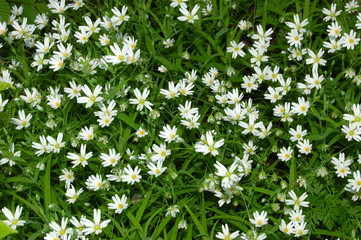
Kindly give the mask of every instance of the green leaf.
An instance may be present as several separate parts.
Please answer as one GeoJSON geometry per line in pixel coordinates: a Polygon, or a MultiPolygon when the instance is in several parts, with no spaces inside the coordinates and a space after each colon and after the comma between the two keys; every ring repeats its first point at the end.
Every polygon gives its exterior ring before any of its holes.
{"type": "Polygon", "coordinates": [[[51,200],[51,156],[52,156],[51,154],[47,156],[50,156],[47,161],[45,176],[44,181],[44,209],[47,210],[52,201],[51,200]]]}
{"type": "Polygon", "coordinates": [[[0,219],[0,239],[2,239],[8,235],[11,234],[18,233],[16,232],[18,231],[13,229],[2,221],[0,219]]]}
{"type": "Polygon", "coordinates": [[[0,0],[0,21],[3,21],[8,22],[10,15],[10,9],[9,5],[6,0],[0,0]]]}
{"type": "Polygon", "coordinates": [[[0,82],[0,91],[3,91],[7,89],[7,88],[16,89],[8,83],[6,82],[0,82]]]}
{"type": "Polygon", "coordinates": [[[200,223],[198,219],[194,214],[192,210],[186,205],[185,206],[186,210],[187,210],[191,217],[198,230],[204,239],[208,239],[208,235],[207,234],[203,228],[201,223],[200,223]]]}

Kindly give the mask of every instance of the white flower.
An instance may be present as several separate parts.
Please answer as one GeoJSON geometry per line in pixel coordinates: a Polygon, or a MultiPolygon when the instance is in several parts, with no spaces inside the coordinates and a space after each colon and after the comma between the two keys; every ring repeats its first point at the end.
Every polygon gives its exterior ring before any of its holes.
{"type": "Polygon", "coordinates": [[[78,137],[78,139],[81,139],[87,141],[94,139],[94,131],[93,127],[90,126],[89,128],[85,126],[85,127],[81,129],[81,132],[79,132],[78,137]]]}
{"type": "Polygon", "coordinates": [[[337,21],[336,22],[332,22],[331,25],[328,25],[328,30],[327,28],[328,35],[332,38],[337,38],[341,36],[342,27],[339,25],[337,21]]]}
{"type": "Polygon", "coordinates": [[[154,163],[150,162],[147,164],[147,168],[148,167],[150,171],[148,171],[148,174],[153,175],[156,177],[160,176],[167,168],[168,167],[163,167],[162,164],[163,166],[163,161],[161,160],[159,160],[156,166],[154,163]]]}
{"type": "MultiPolygon", "coordinates": [[[[84,236],[83,235],[83,230],[84,228],[83,219],[86,219],[86,217],[82,215],[81,214],[80,221],[75,217],[73,216],[71,220],[70,218],[70,221],[73,225],[74,226],[76,231],[78,235],[78,237],[84,236]]],[[[51,237],[49,240],[53,240],[51,237]]]]}
{"type": "Polygon", "coordinates": [[[60,181],[65,181],[66,183],[66,188],[69,188],[71,183],[73,182],[75,178],[74,177],[74,172],[71,170],[67,170],[65,167],[63,170],[62,168],[62,173],[64,174],[59,176],[60,181]]]}
{"type": "Polygon", "coordinates": [[[62,217],[61,224],[61,226],[54,221],[53,221],[48,225],[63,238],[68,234],[70,234],[74,231],[73,230],[72,228],[67,228],[68,218],[66,218],[62,217]]]}
{"type": "Polygon", "coordinates": [[[2,95],[0,93],[0,112],[2,112],[3,111],[5,106],[8,102],[10,100],[7,99],[3,101],[2,99],[2,95]]]}
{"type": "Polygon", "coordinates": [[[59,153],[61,148],[65,146],[65,142],[62,142],[63,137],[63,133],[61,133],[59,132],[57,136],[57,140],[56,140],[52,137],[51,136],[47,136],[47,139],[49,143],[49,149],[55,153],[59,153]]]}
{"type": "Polygon", "coordinates": [[[129,9],[125,6],[123,6],[121,12],[115,7],[112,8],[112,12],[113,12],[115,16],[111,17],[112,23],[113,21],[116,26],[120,26],[123,22],[124,21],[129,21],[129,17],[130,18],[127,14],[127,9],[129,9]]]}
{"type": "Polygon", "coordinates": [[[208,131],[206,132],[206,136],[202,135],[201,138],[202,141],[195,144],[195,151],[203,153],[203,155],[210,153],[214,156],[218,155],[219,153],[217,149],[224,145],[224,139],[222,139],[216,142],[214,142],[212,132],[208,131]]]}
{"type": "Polygon", "coordinates": [[[93,23],[91,19],[87,16],[85,16],[84,19],[86,22],[88,26],[85,26],[84,29],[92,34],[93,33],[98,33],[100,30],[100,28],[98,27],[100,23],[101,19],[100,18],[96,19],[97,20],[93,23]]]}
{"type": "Polygon", "coordinates": [[[339,157],[340,158],[332,157],[332,161],[331,161],[335,166],[337,176],[343,178],[349,174],[351,174],[350,168],[349,167],[352,163],[352,161],[350,159],[345,161],[345,154],[340,152],[339,157]]]}
{"type": "Polygon", "coordinates": [[[361,127],[351,123],[352,124],[346,125],[342,125],[342,132],[346,133],[346,139],[349,141],[354,140],[358,142],[361,140],[361,127]]]}
{"type": "Polygon", "coordinates": [[[158,67],[158,71],[162,73],[164,73],[168,70],[167,69],[164,65],[160,65],[162,66],[158,67]]]}
{"type": "Polygon", "coordinates": [[[8,220],[3,220],[4,224],[5,223],[13,229],[15,230],[18,226],[22,226],[25,224],[25,220],[20,220],[20,217],[23,207],[17,206],[15,212],[14,216],[9,209],[5,207],[1,209],[3,210],[2,211],[7,219],[8,220]]]}
{"type": "Polygon", "coordinates": [[[327,21],[332,20],[332,21],[336,21],[336,17],[340,15],[339,14],[343,11],[342,10],[336,11],[336,3],[332,3],[331,5],[331,9],[330,10],[326,8],[323,8],[322,13],[324,13],[326,16],[322,19],[327,22],[327,21]]]}
{"type": "Polygon", "coordinates": [[[296,130],[295,130],[292,128],[290,128],[289,133],[292,135],[290,139],[292,142],[297,141],[303,140],[303,137],[307,134],[307,130],[302,130],[302,126],[301,125],[297,125],[296,130]]]}
{"type": "Polygon", "coordinates": [[[299,223],[297,221],[294,226],[294,231],[295,237],[299,237],[303,235],[306,235],[308,232],[308,230],[305,230],[306,225],[307,223],[303,221],[299,223]]]}
{"type": "Polygon", "coordinates": [[[180,6],[182,8],[187,8],[187,6],[185,2],[189,1],[187,0],[172,0],[172,3],[171,1],[170,6],[174,8],[178,6],[180,6]]]}
{"type": "Polygon", "coordinates": [[[221,185],[226,188],[230,188],[232,185],[240,180],[239,176],[236,174],[235,173],[236,170],[238,166],[238,164],[235,160],[232,164],[228,169],[222,164],[220,162],[216,161],[216,164],[213,165],[217,168],[217,172],[215,174],[218,176],[223,177],[221,185]]]}
{"type": "Polygon", "coordinates": [[[279,227],[280,231],[281,231],[286,234],[289,235],[294,233],[294,222],[290,221],[287,225],[283,219],[281,221],[281,225],[279,227]]]}
{"type": "Polygon", "coordinates": [[[305,27],[308,23],[308,19],[306,19],[301,22],[300,21],[298,14],[297,14],[293,16],[294,20],[294,23],[290,22],[285,22],[285,24],[289,27],[293,29],[291,30],[296,30],[301,34],[302,34],[307,31],[302,27],[305,27]]]}
{"type": "Polygon", "coordinates": [[[148,131],[147,133],[142,127],[139,127],[139,128],[136,132],[137,137],[142,138],[147,135],[148,135],[148,131]]]}
{"type": "Polygon", "coordinates": [[[187,229],[187,223],[185,219],[183,219],[179,222],[178,227],[178,229],[187,229]]]}
{"type": "Polygon", "coordinates": [[[299,115],[303,114],[305,117],[307,114],[307,112],[310,107],[310,103],[307,101],[305,101],[304,97],[299,97],[298,99],[298,103],[292,103],[292,110],[291,110],[293,114],[297,114],[299,115]]]}
{"type": "Polygon", "coordinates": [[[298,142],[297,146],[299,149],[300,153],[308,155],[311,152],[312,148],[312,144],[309,143],[309,140],[304,140],[303,142],[299,141],[298,142]]]}
{"type": "Polygon", "coordinates": [[[134,171],[129,164],[128,164],[126,168],[124,168],[122,177],[122,181],[132,185],[136,182],[140,182],[140,179],[143,177],[140,174],[141,171],[137,165],[134,169],[134,171]]]}
{"type": "Polygon", "coordinates": [[[128,49],[127,47],[123,47],[121,50],[117,43],[114,43],[113,46],[110,46],[111,51],[112,51],[115,56],[111,55],[109,55],[105,56],[105,58],[106,62],[111,63],[114,65],[124,62],[127,62],[128,60],[128,49]]]}
{"type": "Polygon", "coordinates": [[[98,174],[89,176],[86,181],[85,183],[88,189],[95,191],[99,190],[103,185],[106,182],[104,181],[103,181],[101,176],[98,174]]]}
{"type": "Polygon", "coordinates": [[[127,197],[123,194],[120,200],[119,196],[116,193],[114,197],[113,195],[112,198],[113,202],[112,203],[108,203],[108,208],[111,209],[115,210],[116,215],[117,214],[121,214],[123,210],[127,209],[128,208],[127,197]]]}
{"type": "Polygon", "coordinates": [[[303,40],[303,35],[296,30],[297,29],[292,29],[291,32],[289,32],[286,37],[286,39],[288,39],[287,43],[288,42],[290,46],[295,46],[297,48],[301,47],[301,40],[303,40]]]}
{"type": "Polygon", "coordinates": [[[177,213],[181,212],[180,211],[178,207],[178,205],[173,205],[168,208],[166,214],[166,218],[168,215],[172,215],[170,216],[175,217],[177,213]]]}
{"type": "Polygon", "coordinates": [[[86,145],[81,143],[80,154],[69,153],[68,151],[67,156],[67,158],[72,160],[73,168],[80,164],[84,167],[88,164],[87,160],[93,156],[92,152],[86,153],[86,145]]]}
{"type": "MultiPolygon", "coordinates": [[[[165,48],[168,48],[173,47],[174,42],[175,42],[174,38],[170,39],[167,39],[163,41],[163,46],[164,44],[165,48]]],[[[176,0],[177,2],[179,1],[177,0],[176,0]]]]}
{"type": "Polygon", "coordinates": [[[104,34],[100,36],[99,35],[99,40],[101,45],[104,46],[108,45],[110,42],[110,41],[109,37],[105,34],[104,34]]]}
{"type": "Polygon", "coordinates": [[[50,9],[52,13],[56,13],[61,14],[65,12],[63,11],[65,11],[70,7],[67,5],[65,5],[65,0],[60,0],[60,2],[57,0],[49,0],[48,8],[50,9]]]}
{"type": "Polygon", "coordinates": [[[16,129],[19,130],[23,128],[26,128],[30,126],[30,121],[32,117],[32,114],[30,113],[27,115],[25,115],[25,111],[24,110],[20,110],[18,111],[19,119],[13,118],[11,118],[11,123],[15,123],[13,124],[17,125],[16,129]]]}
{"type": "Polygon", "coordinates": [[[253,56],[250,60],[251,63],[255,63],[258,67],[260,66],[261,62],[267,62],[269,57],[268,56],[264,56],[265,50],[263,49],[255,49],[252,47],[248,49],[252,56],[253,56]]]}
{"type": "Polygon", "coordinates": [[[101,233],[103,228],[107,227],[107,226],[111,220],[109,220],[101,221],[101,213],[100,209],[94,209],[94,213],[93,222],[85,218],[82,218],[81,221],[81,225],[82,223],[85,227],[84,231],[83,229],[84,235],[88,235],[94,233],[97,235],[101,233]]]}
{"type": "Polygon", "coordinates": [[[306,216],[302,215],[302,210],[298,209],[297,210],[293,210],[288,214],[290,215],[289,219],[295,223],[297,222],[299,223],[303,221],[304,221],[305,217],[306,216]]]}
{"type": "Polygon", "coordinates": [[[345,114],[343,115],[343,119],[348,121],[356,126],[361,126],[361,105],[359,104],[353,104],[352,106],[353,114],[345,114]]]}
{"type": "Polygon", "coordinates": [[[168,82],[168,86],[169,90],[164,89],[160,89],[160,93],[165,96],[166,99],[172,99],[176,98],[180,96],[180,92],[178,90],[178,83],[176,86],[173,81],[169,81],[171,82],[168,82]]]}
{"type": "Polygon", "coordinates": [[[198,20],[199,19],[198,15],[196,15],[199,8],[199,6],[197,5],[195,5],[191,12],[188,11],[186,7],[183,6],[179,9],[180,11],[184,16],[181,16],[177,18],[180,21],[188,21],[190,23],[194,23],[194,20],[198,20]]]}
{"type": "Polygon", "coordinates": [[[102,87],[98,85],[95,88],[93,93],[87,85],[84,85],[82,88],[83,93],[88,97],[78,97],[77,99],[77,103],[86,103],[86,106],[84,107],[88,108],[92,106],[95,102],[100,102],[104,99],[101,97],[97,95],[101,94],[102,87]]]}
{"type": "Polygon", "coordinates": [[[281,160],[286,162],[290,160],[292,157],[293,149],[292,151],[291,147],[288,147],[287,150],[284,146],[281,150],[280,148],[280,153],[277,154],[278,158],[281,160]]]}
{"type": "Polygon", "coordinates": [[[144,89],[142,95],[140,92],[138,88],[134,89],[134,91],[136,98],[137,99],[129,99],[130,104],[137,104],[137,106],[136,110],[141,111],[142,111],[144,106],[150,110],[152,110],[152,108],[150,108],[154,105],[152,103],[146,100],[150,92],[147,87],[144,89]]]}
{"type": "Polygon", "coordinates": [[[308,49],[308,53],[310,57],[311,58],[306,59],[306,64],[313,64],[313,72],[317,72],[318,68],[318,65],[320,65],[324,66],[327,62],[326,60],[322,59],[322,57],[324,53],[323,49],[320,49],[316,55],[312,50],[308,49]]]}
{"type": "Polygon", "coordinates": [[[38,151],[34,154],[38,156],[39,156],[46,152],[47,153],[48,153],[52,150],[50,150],[48,145],[47,142],[46,137],[43,135],[39,137],[40,139],[40,144],[35,142],[32,142],[32,148],[38,149],[38,151]]]}
{"type": "Polygon", "coordinates": [[[84,43],[88,42],[89,38],[90,37],[92,33],[87,31],[85,31],[87,30],[83,27],[78,29],[80,29],[80,33],[79,31],[76,31],[74,35],[77,39],[76,43],[77,42],[82,44],[86,44],[84,43]]]}
{"type": "Polygon", "coordinates": [[[245,52],[241,50],[243,49],[242,48],[246,45],[242,42],[239,42],[238,45],[234,40],[230,42],[231,46],[232,47],[227,47],[227,52],[231,52],[232,54],[232,58],[237,58],[238,54],[240,57],[244,57],[245,56],[245,52]]]}
{"type": "Polygon", "coordinates": [[[72,185],[70,185],[70,186],[67,190],[65,194],[68,198],[66,201],[71,204],[75,202],[78,198],[79,196],[83,191],[83,190],[81,187],[77,192],[74,186],[72,185]]]}
{"type": "Polygon", "coordinates": [[[351,1],[347,3],[346,2],[345,8],[348,13],[352,13],[356,11],[357,11],[357,9],[359,6],[356,0],[353,0],[351,1]]]}
{"type": "Polygon", "coordinates": [[[174,125],[171,129],[170,125],[165,125],[167,126],[163,126],[163,131],[160,131],[159,136],[161,138],[165,139],[165,142],[169,143],[173,141],[178,139],[180,137],[177,134],[177,127],[175,126],[174,125]]]}
{"type": "Polygon", "coordinates": [[[152,148],[154,152],[151,158],[151,160],[155,162],[160,161],[164,161],[167,155],[168,157],[171,153],[171,150],[167,150],[166,148],[166,144],[165,143],[161,143],[160,146],[153,144],[152,148]]]}
{"type": "Polygon", "coordinates": [[[53,69],[54,72],[59,70],[63,67],[64,59],[61,57],[57,55],[53,55],[50,59],[49,63],[50,65],[49,69],[53,69]]]}
{"type": "Polygon", "coordinates": [[[109,155],[105,154],[106,153],[101,153],[100,158],[102,161],[103,159],[102,165],[105,167],[111,166],[114,167],[116,166],[121,157],[120,158],[120,153],[116,153],[115,149],[109,149],[109,155]]]}
{"type": "Polygon", "coordinates": [[[276,89],[275,89],[270,86],[269,85],[268,90],[269,93],[264,94],[266,100],[270,100],[271,103],[274,103],[282,98],[282,94],[280,94],[280,92],[276,89]]]}
{"type": "Polygon", "coordinates": [[[292,205],[294,206],[294,210],[298,210],[300,206],[301,207],[309,207],[309,202],[305,201],[304,201],[307,197],[308,196],[307,193],[303,193],[299,198],[297,196],[293,190],[292,189],[289,193],[288,191],[289,196],[293,199],[286,199],[285,203],[287,204],[285,205],[292,205]]]}
{"type": "Polygon", "coordinates": [[[238,237],[239,235],[239,231],[236,231],[232,233],[229,232],[228,224],[224,224],[223,226],[222,224],[222,232],[217,232],[216,237],[216,238],[224,240],[232,240],[238,237]]]}
{"type": "Polygon", "coordinates": [[[260,227],[267,224],[268,223],[267,212],[263,211],[262,211],[260,215],[258,211],[254,212],[253,215],[254,219],[249,219],[250,222],[256,226],[254,227],[260,227]]]}
{"type": "Polygon", "coordinates": [[[353,177],[355,178],[351,179],[348,179],[349,184],[348,185],[351,189],[357,192],[359,192],[361,189],[361,175],[359,170],[355,171],[357,172],[353,172],[353,177]]]}
{"type": "Polygon", "coordinates": [[[82,88],[82,85],[81,84],[77,85],[75,81],[71,81],[70,83],[69,81],[70,87],[71,88],[64,88],[64,92],[68,93],[68,97],[71,99],[73,99],[75,97],[80,97],[80,92],[82,88]]]}
{"type": "Polygon", "coordinates": [[[344,32],[344,36],[342,36],[341,41],[342,46],[352,50],[354,49],[355,45],[358,45],[360,41],[360,38],[356,38],[356,33],[352,28],[349,34],[345,33],[344,32]]]}

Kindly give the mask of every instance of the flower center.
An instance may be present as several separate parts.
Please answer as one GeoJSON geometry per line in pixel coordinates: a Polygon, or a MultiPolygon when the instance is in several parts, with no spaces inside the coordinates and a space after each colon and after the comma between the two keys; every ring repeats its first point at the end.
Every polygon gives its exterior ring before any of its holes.
{"type": "Polygon", "coordinates": [[[136,175],[134,174],[132,174],[131,177],[133,180],[136,179],[136,175]]]}
{"type": "Polygon", "coordinates": [[[97,186],[99,189],[102,185],[102,183],[100,182],[99,183],[98,181],[97,186]]]}
{"type": "Polygon", "coordinates": [[[122,209],[123,208],[123,204],[119,203],[118,206],[118,208],[122,209]]]}
{"type": "Polygon", "coordinates": [[[301,111],[306,111],[306,107],[304,106],[302,106],[300,107],[301,111]]]}
{"type": "Polygon", "coordinates": [[[283,156],[288,159],[289,157],[290,159],[290,155],[287,153],[283,156]]]}
{"type": "Polygon", "coordinates": [[[340,171],[341,173],[345,173],[346,172],[345,169],[341,169],[340,171]]]}
{"type": "Polygon", "coordinates": [[[160,174],[160,170],[158,168],[154,171],[158,174],[160,174]]]}
{"type": "Polygon", "coordinates": [[[355,41],[351,38],[349,40],[350,45],[351,44],[355,41]]]}
{"type": "Polygon", "coordinates": [[[361,181],[360,180],[355,183],[359,186],[361,186],[361,181]]]}
{"type": "Polygon", "coordinates": [[[355,131],[354,130],[350,130],[352,131],[349,131],[349,135],[351,135],[351,136],[355,135],[355,131]]]}
{"type": "Polygon", "coordinates": [[[113,158],[111,158],[110,161],[111,163],[115,163],[115,159],[113,158]]]}

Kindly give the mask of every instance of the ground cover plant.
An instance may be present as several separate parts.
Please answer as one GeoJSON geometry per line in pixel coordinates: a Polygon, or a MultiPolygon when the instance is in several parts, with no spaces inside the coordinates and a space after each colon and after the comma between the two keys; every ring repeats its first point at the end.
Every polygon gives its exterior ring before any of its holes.
{"type": "Polygon", "coordinates": [[[66,1],[20,1],[0,0],[0,190],[0,238],[15,239],[239,239],[359,239],[361,232],[361,170],[360,45],[361,14],[358,1],[295,1],[272,0],[258,1],[146,0],[66,1]]]}

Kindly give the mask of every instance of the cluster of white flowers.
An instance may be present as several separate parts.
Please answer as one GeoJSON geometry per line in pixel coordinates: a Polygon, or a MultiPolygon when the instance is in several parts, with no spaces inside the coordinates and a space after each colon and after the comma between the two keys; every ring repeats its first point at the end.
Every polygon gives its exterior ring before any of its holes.
{"type": "MultiPolygon", "coordinates": [[[[304,75],[296,77],[288,72],[295,71],[291,66],[287,68],[272,59],[272,47],[274,29],[256,24],[254,34],[249,34],[247,42],[243,37],[252,24],[243,19],[239,22],[225,49],[216,49],[230,63],[240,62],[249,68],[244,72],[229,65],[224,68],[217,64],[205,64],[198,71],[193,64],[177,66],[182,72],[182,76],[173,75],[172,64],[165,59],[154,64],[160,81],[152,85],[152,76],[139,74],[136,78],[128,77],[137,84],[128,87],[127,81],[118,81],[118,75],[105,83],[96,78],[99,72],[108,74],[128,68],[142,68],[147,54],[143,54],[136,38],[120,31],[127,31],[125,23],[130,21],[127,6],[113,7],[111,12],[95,18],[90,14],[85,15],[76,26],[65,15],[71,11],[76,11],[84,6],[83,0],[77,0],[67,4],[65,0],[49,0],[48,8],[56,16],[51,21],[46,14],[38,14],[32,25],[26,17],[19,18],[24,8],[13,6],[8,24],[0,21],[0,37],[6,39],[9,44],[21,43],[32,53],[30,66],[35,74],[51,72],[59,79],[63,76],[59,72],[70,71],[75,77],[42,89],[40,84],[14,83],[15,79],[22,79],[15,70],[21,68],[23,64],[14,59],[8,67],[1,69],[0,82],[5,84],[5,90],[15,89],[19,92],[14,99],[7,99],[0,93],[0,113],[17,106],[17,116],[10,119],[18,133],[37,134],[40,142],[30,142],[36,157],[45,155],[60,156],[61,151],[65,151],[64,160],[56,171],[61,172],[58,179],[64,184],[66,201],[70,204],[77,204],[87,190],[98,193],[110,189],[120,182],[128,187],[142,186],[143,182],[158,180],[168,173],[171,178],[177,178],[177,167],[173,162],[179,152],[184,149],[199,157],[207,158],[211,171],[203,180],[201,190],[207,190],[217,198],[219,207],[230,203],[243,193],[242,180],[250,176],[256,164],[259,171],[259,181],[266,179],[267,175],[258,162],[258,153],[263,152],[262,145],[273,132],[275,138],[284,133],[279,142],[272,142],[277,164],[287,167],[298,157],[306,158],[312,156],[316,144],[310,134],[308,124],[300,125],[298,121],[316,115],[317,94],[330,79],[325,69],[330,62],[329,57],[342,51],[357,51],[360,40],[357,30],[361,28],[361,13],[358,13],[355,28],[346,33],[338,21],[341,12],[334,3],[322,10],[325,22],[330,22],[321,47],[314,47],[308,40],[311,34],[308,18],[301,20],[298,14],[292,15],[293,21],[284,22],[289,29],[285,38],[288,45],[288,52],[284,52],[284,61],[299,62],[306,70],[304,75]],[[53,121],[53,114],[86,114],[86,120],[74,126],[66,126],[67,115],[53,121]],[[48,114],[47,128],[40,132],[35,124],[41,118],[39,114],[48,114]],[[93,44],[102,50],[98,56],[92,56],[84,50],[93,44]],[[160,111],[169,113],[170,119],[164,118],[160,121],[153,121],[161,116],[160,111]],[[229,154],[230,137],[238,142],[229,154]],[[262,100],[269,105],[265,111],[260,111],[262,100]],[[74,178],[78,171],[86,172],[82,178],[74,178]],[[188,134],[199,140],[188,141],[188,134]],[[234,86],[229,80],[233,77],[237,79],[234,86]],[[75,75],[95,78],[85,80],[75,75]],[[70,113],[76,106],[79,112],[70,113]],[[106,145],[100,149],[98,142],[106,145]],[[268,109],[272,116],[265,116],[268,109]],[[280,129],[287,125],[285,133],[280,129]],[[109,135],[101,136],[106,130],[109,135]]],[[[75,231],[77,239],[87,239],[84,235],[99,234],[112,220],[101,221],[101,211],[95,207],[92,221],[83,216],[74,216],[69,220],[75,228],[67,227],[68,218],[63,217],[60,224],[52,221],[44,239],[70,239],[75,231]]],[[[287,213],[289,220],[282,219],[277,223],[281,232],[298,238],[308,233],[306,219],[302,209],[310,206],[305,192],[299,198],[293,190],[287,192],[291,198],[283,201],[294,208],[287,213]]],[[[187,5],[188,0],[172,0],[170,6],[179,10],[175,11],[177,24],[193,27],[214,13],[212,3],[203,3],[202,14],[197,15],[202,4],[197,4],[192,8],[187,5]]],[[[345,153],[341,152],[338,157],[331,158],[337,177],[347,178],[348,182],[344,189],[353,194],[352,200],[361,200],[361,172],[352,170],[353,158],[345,159],[345,153]]],[[[248,221],[255,227],[249,233],[231,232],[226,223],[215,236],[220,239],[266,239],[267,234],[256,232],[269,222],[268,213],[259,208],[248,221]]],[[[361,104],[352,104],[352,113],[343,114],[342,130],[348,141],[361,141],[361,104]]],[[[107,206],[110,211],[121,215],[128,207],[130,198],[124,191],[110,196],[107,206]]],[[[8,153],[1,152],[0,165],[15,166],[22,153],[11,143],[8,153]]],[[[14,229],[26,223],[20,217],[23,208],[18,205],[14,215],[5,206],[2,210],[8,220],[3,221],[14,229]]],[[[174,34],[159,37],[163,50],[171,51],[178,41],[174,34]]],[[[361,85],[361,75],[351,68],[344,72],[346,78],[361,85]]],[[[182,211],[176,202],[168,207],[165,215],[174,217],[182,211]]],[[[345,11],[352,13],[359,7],[356,0],[345,3],[345,11]]],[[[297,181],[300,187],[307,187],[306,179],[300,176],[297,181]]],[[[182,61],[193,59],[194,54],[185,52],[182,61]]],[[[187,228],[186,221],[182,219],[177,228],[187,228]]],[[[37,165],[42,170],[45,163],[43,158],[37,165]]],[[[324,176],[328,173],[322,169],[317,176],[324,176]]],[[[288,188],[284,181],[279,185],[283,189],[288,188]]]]}

